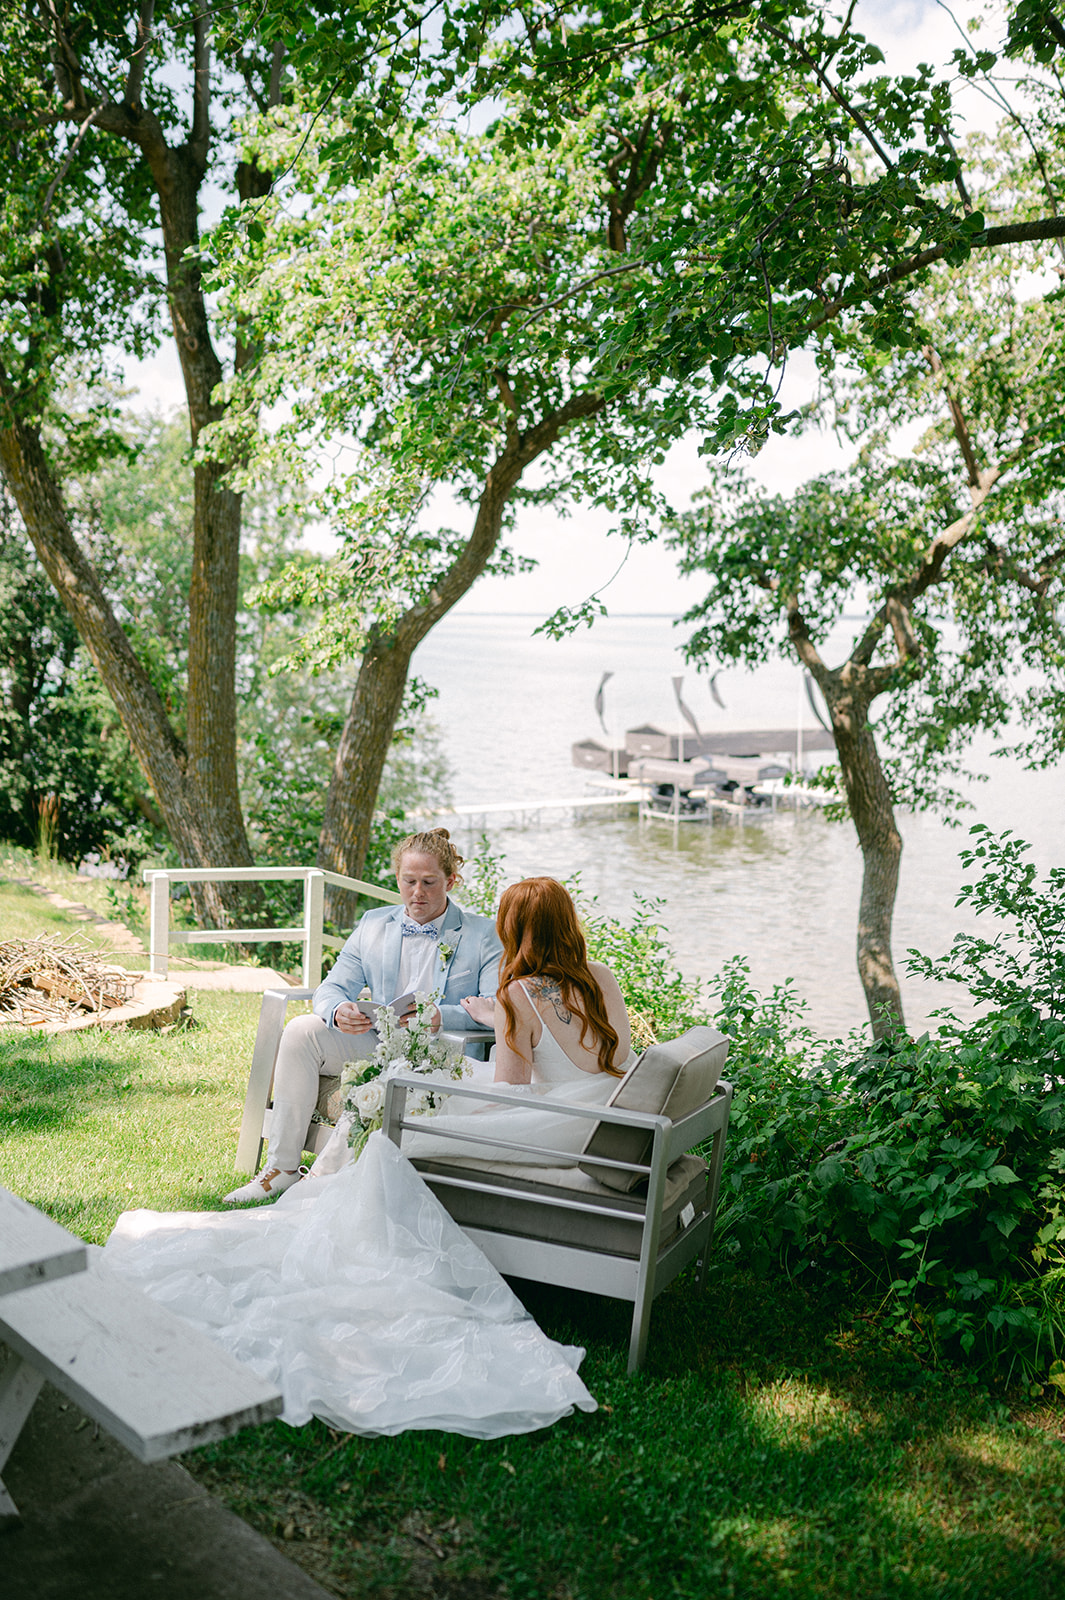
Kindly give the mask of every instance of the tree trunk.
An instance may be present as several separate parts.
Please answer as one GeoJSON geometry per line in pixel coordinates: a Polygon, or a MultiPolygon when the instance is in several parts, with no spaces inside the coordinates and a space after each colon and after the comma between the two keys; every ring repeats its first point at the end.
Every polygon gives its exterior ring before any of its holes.
{"type": "MultiPolygon", "coordinates": [[[[229,865],[231,844],[224,831],[224,818],[202,803],[196,782],[189,780],[186,751],[172,729],[159,697],[105,597],[93,567],[74,537],[59,489],[46,461],[37,430],[17,418],[6,395],[3,415],[0,419],[0,469],[11,489],[40,560],[71,617],[113,701],[183,862],[189,865],[229,865]]],[[[218,927],[225,924],[225,906],[219,887],[205,884],[196,898],[201,915],[218,927]]]]}
{"type": "MultiPolygon", "coordinates": [[[[206,462],[194,468],[193,564],[190,591],[186,722],[187,748],[178,740],[143,668],[116,619],[93,567],[74,537],[59,488],[47,466],[38,431],[20,420],[8,394],[5,417],[0,422],[0,459],[39,557],[70,613],[121,718],[185,867],[239,867],[253,864],[240,804],[236,749],[235,633],[239,591],[241,497],[223,484],[227,463],[206,462]]],[[[138,150],[150,173],[158,198],[166,267],[168,305],[187,398],[191,445],[195,448],[202,430],[223,413],[212,397],[224,374],[211,337],[200,264],[190,253],[198,245],[199,195],[206,174],[209,143],[210,55],[204,16],[197,19],[194,106],[190,138],[179,146],[168,145],[159,117],[139,104],[111,103],[98,110],[96,128],[138,150]]],[[[237,917],[259,897],[245,885],[197,886],[193,896],[200,920],[224,927],[227,905],[237,917]]],[[[242,166],[241,187],[252,181],[242,166]]]]}
{"type": "MultiPolygon", "coordinates": [[[[600,395],[580,394],[522,434],[512,426],[505,446],[487,474],[470,538],[447,571],[430,588],[425,598],[402,615],[387,636],[374,629],[366,650],[335,759],[324,815],[317,859],[319,867],[351,877],[360,876],[368,847],[382,771],[401,704],[411,658],[418,644],[470,588],[484,570],[498,544],[507,505],[527,465],[549,450],[571,422],[600,413],[606,403],[600,395]]],[[[355,897],[343,890],[327,890],[327,916],[337,927],[350,927],[355,915],[355,897]]]]}
{"type": "Polygon", "coordinates": [[[839,672],[831,674],[821,684],[830,710],[845,792],[860,844],[864,866],[857,939],[857,965],[870,1016],[874,1038],[880,1038],[897,1027],[905,1027],[900,990],[891,955],[891,931],[903,843],[895,821],[891,796],[868,719],[868,701],[850,681],[858,670],[850,663],[839,672]]]}
{"type": "MultiPolygon", "coordinates": [[[[343,875],[358,876],[364,863],[383,769],[404,695],[411,657],[418,640],[382,636],[375,632],[363,656],[351,702],[335,758],[333,776],[327,797],[317,860],[317,866],[343,875]]],[[[356,895],[332,886],[327,891],[327,916],[336,927],[347,930],[355,923],[356,895]]]]}
{"type": "MultiPolygon", "coordinates": [[[[239,601],[239,557],[242,499],[222,482],[229,465],[212,461],[195,465],[194,478],[193,562],[189,596],[189,641],[186,719],[188,778],[223,852],[205,865],[247,866],[253,864],[240,803],[236,750],[237,716],[235,681],[236,617],[239,601]]],[[[143,149],[158,191],[167,269],[168,303],[187,396],[191,444],[195,450],[201,431],[224,414],[211,398],[223,377],[222,365],[212,344],[199,263],[185,254],[198,244],[198,198],[206,163],[187,144],[173,150],[155,138],[145,140],[143,149]]],[[[248,898],[245,892],[231,890],[223,896],[236,907],[248,898]]]]}

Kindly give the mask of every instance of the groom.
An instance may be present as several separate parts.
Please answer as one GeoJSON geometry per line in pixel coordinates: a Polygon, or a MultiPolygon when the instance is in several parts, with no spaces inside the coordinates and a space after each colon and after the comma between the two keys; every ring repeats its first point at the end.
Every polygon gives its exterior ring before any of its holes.
{"type": "Polygon", "coordinates": [[[355,1002],[365,986],[379,1004],[409,993],[439,993],[439,1005],[433,1007],[432,1026],[464,1030],[480,1026],[459,1002],[471,996],[494,996],[501,948],[492,919],[461,910],[447,896],[460,879],[462,861],[444,828],[409,836],[398,844],[392,855],[402,905],[367,911],[345,944],[332,971],[313,996],[313,1014],[294,1018],[284,1030],[275,1068],[270,1138],[265,1166],[255,1178],[225,1196],[226,1205],[277,1197],[299,1180],[304,1135],[318,1099],[320,1075],[338,1076],[350,1062],[371,1057],[379,1040],[371,1021],[355,1002]]]}

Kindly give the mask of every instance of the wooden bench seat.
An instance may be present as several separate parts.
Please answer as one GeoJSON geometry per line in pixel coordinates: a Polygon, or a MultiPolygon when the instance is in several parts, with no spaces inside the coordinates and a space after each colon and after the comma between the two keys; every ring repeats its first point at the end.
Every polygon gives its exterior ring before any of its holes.
{"type": "MultiPolygon", "coordinates": [[[[0,1297],[0,1339],[13,1353],[0,1374],[0,1466],[2,1470],[45,1379],[116,1437],[140,1462],[155,1462],[277,1416],[284,1405],[279,1391],[169,1311],[90,1260],[89,1270],[0,1297]]],[[[0,1525],[18,1516],[0,1484],[0,1525]]]]}
{"type": "Polygon", "coordinates": [[[84,1270],[87,1258],[85,1244],[31,1204],[0,1187],[0,1296],[37,1284],[84,1270]]]}

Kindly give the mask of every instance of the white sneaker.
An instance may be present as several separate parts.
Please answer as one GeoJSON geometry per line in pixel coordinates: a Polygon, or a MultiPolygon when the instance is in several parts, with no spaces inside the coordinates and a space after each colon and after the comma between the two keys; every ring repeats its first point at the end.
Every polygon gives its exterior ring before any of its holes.
{"type": "Polygon", "coordinates": [[[249,1182],[223,1196],[223,1203],[230,1205],[276,1198],[300,1180],[308,1169],[302,1167],[290,1173],[273,1167],[264,1170],[249,1182]]]}

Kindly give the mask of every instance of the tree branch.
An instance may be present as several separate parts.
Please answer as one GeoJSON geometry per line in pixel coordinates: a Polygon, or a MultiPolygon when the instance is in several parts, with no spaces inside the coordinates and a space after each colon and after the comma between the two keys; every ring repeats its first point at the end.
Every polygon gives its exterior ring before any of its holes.
{"type": "MultiPolygon", "coordinates": [[[[956,247],[957,239],[927,249],[877,275],[866,285],[827,303],[802,326],[801,333],[802,338],[836,318],[851,305],[868,299],[871,295],[900,282],[940,260],[956,247]]],[[[1012,243],[1022,243],[1065,238],[1065,216],[1055,216],[1028,223],[1011,224],[988,228],[971,236],[969,243],[972,249],[993,248],[1012,243]]]]}
{"type": "MultiPolygon", "coordinates": [[[[644,264],[642,260],[633,260],[621,266],[603,270],[579,282],[554,299],[538,307],[519,326],[517,331],[521,332],[549,311],[558,307],[584,290],[609,277],[635,271],[644,264]]],[[[520,309],[519,305],[509,304],[501,309],[520,309]]]]}
{"type": "Polygon", "coordinates": [[[851,653],[850,660],[862,666],[868,666],[872,659],[888,624],[887,606],[885,602],[870,620],[858,644],[851,653]]]}
{"type": "Polygon", "coordinates": [[[828,93],[861,131],[888,171],[895,171],[896,164],[883,148],[867,122],[858,110],[830,79],[813,56],[796,40],[782,30],[777,29],[763,19],[761,25],[762,29],[792,50],[808,65],[828,93]]]}
{"type": "Polygon", "coordinates": [[[196,13],[194,19],[194,68],[193,115],[189,145],[190,151],[202,170],[206,170],[210,130],[209,114],[211,61],[208,11],[201,7],[196,13]]]}
{"type": "Polygon", "coordinates": [[[1065,557],[1065,546],[1061,547],[1046,557],[1041,564],[1038,576],[1034,576],[1030,571],[1009,559],[1000,546],[989,540],[989,567],[993,566],[997,571],[1013,578],[1020,586],[1040,599],[1045,599],[1054,578],[1053,568],[1065,557]]]}
{"type": "Polygon", "coordinates": [[[947,387],[944,369],[936,351],[930,346],[926,346],[925,354],[934,377],[941,380],[941,384],[951,418],[953,430],[963,458],[971,491],[978,489],[980,484],[980,474],[969,430],[959,400],[947,387]]]}
{"type": "Polygon", "coordinates": [[[951,553],[964,539],[974,526],[977,512],[1004,471],[1004,463],[980,473],[978,485],[970,490],[973,502],[972,509],[958,518],[932,541],[916,576],[903,590],[909,602],[918,597],[939,581],[944,564],[951,553]]]}
{"type": "Polygon", "coordinates": [[[271,62],[267,99],[268,109],[280,104],[282,81],[282,71],[286,52],[283,42],[279,40],[274,44],[271,62]]]}
{"type": "Polygon", "coordinates": [[[797,595],[791,594],[786,597],[785,607],[788,626],[789,638],[804,666],[808,668],[822,690],[826,681],[831,675],[811,638],[804,618],[799,608],[799,601],[797,595]]]}
{"type": "Polygon", "coordinates": [[[920,660],[923,654],[920,642],[914,629],[909,606],[899,596],[888,596],[884,609],[896,644],[899,665],[920,660]]]}
{"type": "Polygon", "coordinates": [[[941,141],[945,146],[953,160],[957,163],[958,171],[954,179],[965,213],[971,214],[973,207],[961,170],[961,160],[947,128],[944,124],[938,124],[937,131],[941,141]]]}
{"type": "Polygon", "coordinates": [[[507,375],[503,369],[497,369],[494,374],[497,386],[506,414],[506,437],[508,450],[518,450],[520,443],[520,433],[517,425],[518,415],[518,407],[507,375]]]}
{"type": "Polygon", "coordinates": [[[70,168],[90,126],[98,119],[102,108],[97,106],[89,114],[80,126],[74,141],[59,170],[46,192],[42,210],[43,218],[47,218],[57,191],[70,168]]]}
{"type": "Polygon", "coordinates": [[[613,190],[608,199],[609,213],[607,235],[609,248],[618,253],[627,251],[626,223],[639,201],[654,182],[672,131],[672,122],[663,122],[650,145],[650,153],[644,161],[654,125],[653,114],[647,114],[634,143],[618,129],[617,136],[622,147],[606,166],[613,190]],[[629,168],[624,190],[620,188],[619,180],[621,167],[627,155],[629,168]]]}
{"type": "Polygon", "coordinates": [[[136,41],[130,60],[123,99],[126,106],[136,113],[141,110],[141,94],[152,33],[155,0],[141,0],[137,24],[136,41]]]}
{"type": "Polygon", "coordinates": [[[40,0],[40,7],[45,23],[55,42],[52,54],[52,63],[56,84],[68,114],[81,114],[90,110],[90,103],[83,86],[80,60],[70,41],[59,14],[51,0],[40,0]]]}

